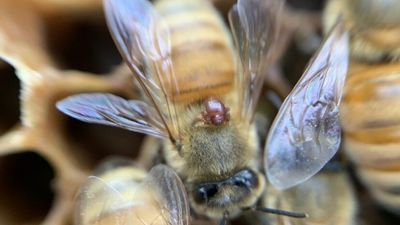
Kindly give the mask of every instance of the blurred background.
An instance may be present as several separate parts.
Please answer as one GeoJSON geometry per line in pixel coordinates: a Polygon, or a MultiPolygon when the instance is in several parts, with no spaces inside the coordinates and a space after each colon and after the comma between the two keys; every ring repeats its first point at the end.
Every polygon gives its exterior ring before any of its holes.
{"type": "MultiPolygon", "coordinates": [[[[55,103],[66,96],[84,92],[110,92],[126,98],[137,98],[138,94],[130,79],[130,73],[124,65],[114,45],[105,23],[101,1],[97,0],[0,0],[0,224],[14,225],[27,224],[72,224],[72,214],[75,196],[79,187],[98,164],[109,155],[117,155],[135,158],[139,155],[139,148],[144,139],[143,135],[112,127],[84,123],[68,117],[56,110],[55,103]]],[[[282,27],[274,63],[267,75],[260,111],[271,121],[274,116],[280,101],[285,97],[301,75],[309,59],[317,49],[323,37],[323,9],[327,3],[323,0],[287,0],[287,7],[282,16],[282,27]]],[[[380,199],[371,187],[370,170],[380,178],[387,178],[382,174],[390,173],[389,181],[375,181],[384,183],[400,179],[399,164],[400,158],[399,149],[394,147],[387,153],[382,153],[386,157],[382,164],[392,163],[391,168],[378,166],[364,161],[375,157],[373,151],[364,146],[370,157],[362,157],[364,152],[348,150],[350,156],[340,157],[355,187],[359,209],[357,216],[360,220],[359,224],[370,225],[389,225],[400,224],[400,218],[392,212],[400,212],[400,186],[385,186],[392,195],[388,203],[380,199]]],[[[229,9],[235,1],[231,0],[211,0],[225,18],[229,9]]],[[[369,136],[384,135],[375,131],[371,133],[352,133],[349,138],[357,137],[360,141],[360,135],[369,136]]],[[[386,62],[368,62],[360,68],[377,68],[386,62]]],[[[391,76],[400,70],[391,59],[391,76]]],[[[395,77],[391,87],[395,90],[399,85],[395,77]]],[[[354,112],[349,109],[345,115],[350,120],[354,112]]],[[[370,87],[380,89],[379,81],[370,87]]],[[[383,139],[378,139],[379,143],[394,142],[383,139]]],[[[391,99],[386,105],[398,104],[391,99]]],[[[370,89],[366,87],[359,89],[369,93],[370,89]]],[[[393,127],[390,132],[396,133],[393,127]]]]}

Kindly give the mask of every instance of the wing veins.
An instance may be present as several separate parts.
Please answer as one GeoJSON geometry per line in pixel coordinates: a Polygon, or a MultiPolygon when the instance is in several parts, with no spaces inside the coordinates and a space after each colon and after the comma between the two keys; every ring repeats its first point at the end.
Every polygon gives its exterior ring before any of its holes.
{"type": "MultiPolygon", "coordinates": [[[[324,66],[322,67],[313,74],[315,75],[313,75],[306,80],[304,81],[299,81],[301,82],[297,88],[297,85],[292,89],[297,90],[292,94],[296,96],[303,93],[305,94],[304,100],[308,99],[307,95],[308,91],[304,91],[304,88],[308,89],[308,88],[312,82],[328,69],[328,67],[326,66],[324,66]]],[[[309,103],[307,104],[311,104],[313,103],[309,103]]]]}
{"type": "MultiPolygon", "coordinates": [[[[169,115],[173,115],[174,118],[171,122],[177,126],[177,130],[179,131],[180,129],[179,118],[178,120],[177,110],[175,104],[171,103],[171,101],[167,93],[165,86],[164,79],[162,79],[160,75],[159,67],[160,66],[156,65],[157,76],[156,76],[158,80],[161,85],[161,89],[164,96],[165,101],[166,99],[167,108],[169,115]],[[173,106],[173,110],[174,112],[171,111],[171,105],[173,106]]],[[[175,75],[171,76],[174,77],[174,85],[170,85],[173,86],[177,86],[176,87],[179,92],[179,88],[176,81],[176,77],[175,75]]],[[[169,70],[168,73],[174,73],[173,69],[172,69],[169,67],[168,66],[169,70]]],[[[167,60],[172,67],[172,63],[171,61],[167,59],[167,60]]],[[[170,79],[169,82],[170,84],[172,83],[170,79]]]]}
{"type": "Polygon", "coordinates": [[[158,105],[151,87],[155,90],[159,90],[160,89],[143,74],[143,71],[138,68],[137,65],[144,65],[140,61],[145,59],[145,54],[149,52],[148,58],[153,58],[158,54],[154,53],[160,49],[160,43],[155,43],[155,38],[146,30],[149,29],[154,28],[154,20],[158,19],[151,10],[154,10],[148,6],[148,2],[139,3],[134,1],[130,2],[124,1],[116,1],[108,0],[105,5],[105,9],[108,20],[107,21],[113,38],[117,44],[118,48],[129,67],[134,74],[139,84],[160,117],[162,123],[169,137],[174,144],[176,142],[175,137],[164,115],[158,105]],[[145,17],[142,22],[150,27],[146,28],[140,23],[135,23],[137,18],[144,15],[131,14],[130,10],[131,10],[137,7],[144,10],[145,17]],[[154,48],[158,46],[158,49],[151,49],[148,51],[144,48],[142,39],[147,37],[150,38],[149,45],[153,44],[154,48]],[[129,23],[133,23],[133,27],[125,22],[123,22],[128,19],[133,20],[129,23]],[[133,49],[134,45],[137,49],[133,49]]]}
{"type": "Polygon", "coordinates": [[[123,124],[117,120],[113,118],[114,117],[102,111],[98,111],[99,114],[109,121],[113,123],[119,127],[127,130],[131,130],[143,133],[151,134],[157,137],[163,138],[165,137],[159,129],[160,128],[153,127],[157,129],[158,130],[148,129],[146,128],[153,128],[147,124],[143,124],[138,121],[133,121],[130,119],[127,120],[133,122],[138,123],[133,126],[131,126],[123,124]]]}
{"type": "Polygon", "coordinates": [[[229,20],[234,38],[235,47],[238,54],[238,65],[235,83],[239,94],[238,98],[239,102],[239,115],[248,125],[253,121],[258,99],[260,95],[265,75],[265,68],[269,65],[278,31],[278,18],[282,9],[283,1],[277,0],[268,1],[256,0],[239,0],[232,8],[229,13],[229,20]],[[263,25],[258,24],[263,22],[263,25]]]}
{"type": "Polygon", "coordinates": [[[305,181],[319,171],[333,156],[339,148],[340,140],[340,129],[337,114],[337,109],[340,99],[347,70],[348,60],[348,36],[344,28],[344,23],[339,21],[328,35],[324,42],[311,60],[303,76],[284,102],[270,130],[266,146],[267,153],[264,157],[264,165],[270,181],[274,186],[280,189],[285,189],[305,181]],[[295,132],[300,132],[299,137],[306,137],[310,139],[302,148],[294,148],[292,137],[290,134],[291,129],[295,132]],[[300,125],[296,119],[295,118],[299,119],[300,125]]]}
{"type": "Polygon", "coordinates": [[[298,127],[295,120],[293,112],[293,105],[295,104],[293,99],[290,99],[289,107],[289,111],[290,119],[291,120],[294,127],[297,128],[298,128],[298,127]]]}

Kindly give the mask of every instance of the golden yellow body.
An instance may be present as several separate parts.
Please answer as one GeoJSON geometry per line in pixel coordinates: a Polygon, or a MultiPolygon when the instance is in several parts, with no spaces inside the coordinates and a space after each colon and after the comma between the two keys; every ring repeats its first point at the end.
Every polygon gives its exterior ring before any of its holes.
{"type": "MultiPolygon", "coordinates": [[[[162,0],[154,2],[154,6],[146,0],[105,0],[105,13],[110,30],[117,45],[143,92],[145,101],[129,100],[107,93],[84,94],[70,97],[58,103],[57,107],[67,114],[84,121],[115,126],[165,139],[163,149],[163,158],[168,166],[158,165],[150,171],[147,183],[158,191],[165,202],[164,206],[170,211],[169,224],[188,224],[189,204],[195,215],[220,219],[222,224],[248,210],[267,212],[301,218],[306,216],[302,213],[294,213],[266,208],[258,204],[264,194],[271,195],[265,190],[266,184],[265,176],[262,172],[262,163],[272,184],[278,188],[284,189],[301,183],[320,170],[338,149],[340,137],[338,117],[338,107],[347,67],[347,35],[340,23],[335,26],[288,99],[284,103],[273,124],[267,141],[265,159],[261,153],[253,119],[258,99],[262,89],[264,75],[269,65],[279,29],[279,16],[283,6],[281,0],[241,0],[233,6],[228,16],[236,47],[233,51],[231,40],[223,21],[207,0],[162,0]],[[297,99],[311,100],[299,105],[297,99]],[[319,140],[313,140],[317,134],[319,140]]],[[[86,200],[91,200],[92,196],[84,193],[86,200]]]]}
{"type": "Polygon", "coordinates": [[[278,207],[296,211],[303,210],[308,213],[308,218],[302,220],[282,217],[270,216],[270,223],[274,225],[325,225],[329,224],[340,225],[357,225],[357,201],[351,183],[344,170],[343,171],[327,172],[328,171],[321,172],[309,180],[300,185],[286,191],[279,191],[275,190],[271,187],[267,187],[271,194],[265,196],[264,200],[266,205],[270,207],[278,207]]]}
{"type": "Polygon", "coordinates": [[[173,66],[178,85],[180,88],[179,93],[173,91],[174,101],[185,103],[203,99],[213,96],[221,96],[233,90],[235,70],[232,45],[229,35],[225,26],[219,15],[213,7],[206,1],[190,0],[160,0],[155,2],[155,7],[163,18],[170,30],[171,36],[171,47],[173,66]]]}
{"type": "Polygon", "coordinates": [[[139,224],[143,221],[152,221],[158,225],[165,225],[164,221],[160,219],[161,210],[157,208],[157,204],[153,202],[154,200],[152,194],[158,194],[156,193],[150,193],[150,190],[136,189],[145,178],[147,173],[143,169],[130,165],[104,170],[97,174],[97,179],[101,179],[101,181],[94,181],[89,179],[81,191],[83,198],[95,196],[97,201],[103,204],[92,204],[86,202],[82,203],[81,207],[85,208],[84,213],[82,224],[93,225],[101,224],[106,225],[115,225],[116,218],[124,218],[129,215],[129,221],[132,221],[132,224],[139,224]],[[118,199],[110,199],[115,198],[122,197],[130,200],[131,205],[126,205],[122,204],[116,205],[111,202],[118,202],[118,199]],[[108,184],[119,184],[114,190],[108,184]],[[130,215],[140,215],[140,217],[131,216],[130,215]],[[141,205],[137,203],[141,201],[141,205]],[[84,205],[88,203],[88,207],[84,205]]]}
{"type": "Polygon", "coordinates": [[[351,60],[350,69],[346,83],[343,101],[341,105],[341,120],[345,136],[345,149],[351,160],[357,164],[357,172],[373,196],[380,204],[396,213],[400,213],[400,197],[399,193],[400,185],[400,106],[400,15],[398,11],[400,7],[400,1],[392,0],[375,1],[371,0],[332,0],[328,2],[324,17],[325,29],[329,29],[333,21],[337,16],[342,15],[346,25],[350,32],[351,36],[350,46],[351,50],[351,60]]]}
{"type": "Polygon", "coordinates": [[[384,60],[398,60],[400,57],[400,16],[399,12],[400,8],[400,2],[396,0],[329,0],[325,9],[324,22],[324,30],[328,31],[333,25],[340,14],[343,18],[346,26],[350,33],[351,45],[351,55],[353,59],[371,62],[378,62],[384,60]]]}
{"type": "Polygon", "coordinates": [[[176,151],[175,146],[168,140],[164,142],[164,155],[168,164],[179,174],[186,184],[189,194],[190,202],[196,213],[213,217],[221,217],[225,211],[229,211],[232,216],[238,214],[242,208],[254,204],[264,190],[265,178],[258,170],[260,161],[255,160],[259,154],[257,145],[258,141],[253,127],[249,129],[242,126],[238,112],[231,112],[231,120],[226,124],[220,127],[211,127],[197,118],[205,108],[201,101],[210,97],[215,97],[222,100],[231,108],[238,109],[237,101],[230,101],[235,89],[235,76],[236,68],[234,60],[234,53],[230,35],[221,17],[209,2],[200,0],[159,0],[154,3],[156,8],[170,29],[171,35],[172,57],[173,65],[179,88],[179,93],[173,93],[175,101],[187,106],[178,112],[181,122],[181,142],[184,148],[181,152],[176,151]],[[198,203],[194,200],[193,193],[198,184],[206,182],[218,182],[229,178],[244,168],[249,168],[257,173],[258,185],[248,193],[239,190],[235,187],[227,186],[221,190],[218,196],[228,196],[239,198],[234,204],[230,203],[223,207],[212,207],[203,203],[198,203]]]}
{"type": "Polygon", "coordinates": [[[400,212],[400,196],[397,190],[400,188],[400,139],[399,135],[400,127],[400,109],[399,105],[400,101],[400,63],[393,64],[373,65],[352,65],[352,70],[350,71],[341,108],[342,123],[345,134],[345,145],[346,151],[350,157],[358,166],[357,171],[363,181],[371,191],[372,195],[384,206],[396,212],[400,212]]]}
{"type": "Polygon", "coordinates": [[[310,179],[299,185],[290,189],[281,191],[268,184],[266,189],[268,193],[262,197],[262,204],[271,208],[280,208],[292,211],[302,211],[307,212],[308,217],[301,219],[292,218],[273,215],[266,215],[250,212],[245,213],[241,219],[240,224],[263,225],[267,224],[270,225],[359,225],[358,210],[358,205],[354,189],[346,171],[337,167],[335,171],[330,171],[326,170],[320,172],[310,179]]]}

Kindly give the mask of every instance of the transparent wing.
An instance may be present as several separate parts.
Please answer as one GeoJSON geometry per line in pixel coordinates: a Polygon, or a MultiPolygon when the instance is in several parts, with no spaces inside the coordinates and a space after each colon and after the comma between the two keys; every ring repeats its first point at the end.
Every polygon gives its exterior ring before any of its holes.
{"type": "Polygon", "coordinates": [[[124,58],[147,97],[149,102],[160,116],[162,122],[170,138],[174,143],[179,137],[179,121],[176,112],[176,107],[173,103],[174,94],[178,93],[179,89],[176,81],[171,58],[171,47],[168,28],[149,1],[145,0],[104,0],[104,8],[108,25],[115,42],[124,58]]]}
{"type": "Polygon", "coordinates": [[[160,165],[155,167],[147,174],[140,169],[133,166],[132,161],[119,158],[112,158],[101,165],[99,177],[93,176],[89,177],[81,189],[78,198],[75,216],[75,222],[79,225],[135,225],[139,224],[148,225],[154,224],[167,225],[189,225],[189,205],[184,187],[180,179],[173,170],[166,166],[160,165]]]}
{"type": "Polygon", "coordinates": [[[233,6],[229,13],[229,19],[239,59],[237,74],[236,79],[236,84],[239,91],[239,99],[241,112],[241,116],[246,122],[250,123],[253,118],[255,109],[264,79],[266,68],[269,66],[272,53],[273,53],[278,31],[278,22],[283,6],[283,0],[238,0],[237,4],[233,6]]]}
{"type": "Polygon", "coordinates": [[[83,121],[88,122],[109,125],[123,128],[129,130],[143,133],[163,138],[168,137],[168,134],[158,114],[156,113],[154,108],[141,101],[130,100],[129,101],[117,96],[111,94],[95,93],[90,94],[82,94],[69,97],[57,103],[57,108],[64,113],[70,116],[83,121]]]}
{"type": "Polygon", "coordinates": [[[151,194],[152,193],[158,196],[154,196],[162,212],[162,217],[168,225],[189,225],[190,212],[188,200],[184,186],[177,174],[173,170],[168,167],[164,165],[158,165],[151,170],[148,176],[144,182],[144,184],[147,190],[152,190],[151,194]]]}
{"type": "MultiPolygon", "coordinates": [[[[116,156],[112,155],[105,158],[96,168],[92,173],[96,176],[102,176],[102,178],[105,174],[107,175],[109,171],[112,171],[111,174],[116,174],[115,171],[120,168],[128,168],[129,171],[142,171],[142,173],[144,169],[138,164],[134,161],[128,158],[120,156],[116,156]]],[[[138,178],[132,177],[137,175],[137,173],[127,173],[129,174],[125,174],[124,179],[133,180],[133,181],[137,179],[138,178]]]]}
{"type": "Polygon", "coordinates": [[[266,146],[266,152],[264,161],[269,181],[275,186],[280,189],[284,189],[295,185],[309,178],[321,169],[337,151],[341,140],[341,132],[339,123],[338,110],[348,66],[348,37],[341,22],[338,22],[329,35],[320,49],[310,63],[306,71],[284,102],[278,113],[271,127],[266,146]]]}
{"type": "Polygon", "coordinates": [[[120,192],[100,178],[95,176],[90,176],[84,185],[82,186],[78,195],[77,204],[75,210],[75,224],[80,225],[98,225],[102,224],[123,225],[134,225],[130,220],[132,217],[131,212],[127,210],[121,210],[125,207],[126,208],[132,207],[135,203],[128,199],[124,198],[120,192]]]}

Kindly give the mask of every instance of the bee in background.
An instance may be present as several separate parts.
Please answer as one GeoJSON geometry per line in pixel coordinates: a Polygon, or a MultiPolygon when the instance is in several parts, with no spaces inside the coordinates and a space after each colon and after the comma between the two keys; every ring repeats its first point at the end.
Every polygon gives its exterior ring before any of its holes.
{"type": "MultiPolygon", "coordinates": [[[[258,205],[261,195],[266,194],[266,177],[261,173],[263,164],[253,121],[256,106],[263,82],[264,73],[269,64],[278,29],[277,24],[282,6],[282,0],[239,0],[228,13],[236,49],[232,44],[229,33],[220,17],[207,1],[195,0],[157,0],[154,7],[147,0],[105,0],[104,5],[108,24],[117,45],[143,92],[143,100],[126,100],[110,94],[99,93],[85,94],[70,97],[58,103],[57,107],[66,114],[84,121],[109,125],[164,138],[163,155],[167,164],[175,170],[185,185],[191,207],[195,214],[221,219],[221,224],[226,224],[229,219],[238,216],[246,209],[303,218],[306,214],[268,208],[258,205]]],[[[264,168],[272,185],[281,189],[289,188],[306,180],[319,171],[338,149],[341,135],[338,117],[338,107],[347,70],[347,34],[339,22],[329,35],[298,83],[283,104],[271,128],[266,146],[264,168]]],[[[173,225],[187,222],[174,221],[173,225]]]]}
{"type": "MultiPolygon", "coordinates": [[[[138,224],[168,224],[185,224],[189,217],[189,205],[185,190],[176,174],[169,168],[165,166],[157,166],[148,173],[134,162],[123,158],[111,158],[102,163],[81,187],[75,211],[75,224],[84,225],[94,225],[98,224],[107,225],[138,224]],[[181,207],[180,214],[171,214],[174,207],[181,207]],[[168,195],[171,199],[167,200],[168,195]]],[[[356,225],[357,205],[351,183],[342,168],[332,170],[324,170],[300,185],[285,191],[280,191],[271,186],[267,187],[269,193],[261,198],[263,205],[273,208],[285,208],[294,211],[303,210],[309,212],[308,218],[303,220],[291,219],[286,217],[272,216],[267,217],[253,214],[246,215],[241,219],[242,223],[256,225],[260,224],[283,225],[356,225]]],[[[211,220],[190,220],[190,224],[214,224],[211,220]]]]}
{"type": "Polygon", "coordinates": [[[156,166],[148,173],[135,164],[134,162],[123,158],[111,158],[100,165],[98,169],[87,180],[82,186],[78,195],[75,218],[75,224],[84,225],[107,225],[138,224],[170,225],[187,224],[189,220],[189,205],[184,187],[177,174],[167,166],[161,165],[156,166]]]}
{"type": "Polygon", "coordinates": [[[343,101],[341,108],[341,118],[345,136],[344,148],[350,159],[355,163],[357,172],[362,181],[370,191],[373,197],[383,206],[393,212],[400,213],[400,196],[398,191],[400,187],[400,143],[397,137],[400,129],[398,125],[400,110],[396,106],[400,101],[400,62],[376,65],[362,65],[353,63],[346,83],[343,101]]]}
{"type": "Polygon", "coordinates": [[[325,30],[328,31],[333,25],[338,15],[342,15],[346,27],[349,31],[351,44],[350,49],[352,59],[369,62],[379,62],[387,60],[392,61],[399,61],[400,57],[400,2],[396,0],[331,0],[328,1],[325,9],[323,22],[325,30]]]}
{"type": "Polygon", "coordinates": [[[350,68],[345,87],[343,102],[341,106],[341,120],[344,131],[345,143],[344,147],[348,156],[355,164],[357,172],[361,180],[380,205],[395,213],[400,214],[400,142],[398,137],[399,131],[400,111],[397,106],[400,102],[400,16],[399,12],[400,6],[400,1],[392,0],[373,1],[369,0],[333,0],[328,2],[325,12],[325,28],[330,29],[332,18],[337,16],[341,13],[346,25],[350,30],[350,48],[352,53],[350,68]]]}
{"type": "Polygon", "coordinates": [[[354,190],[346,171],[342,168],[337,171],[335,167],[335,171],[325,169],[306,181],[288,190],[278,190],[271,186],[267,186],[268,194],[263,196],[262,201],[265,206],[272,208],[284,208],[293,211],[304,211],[308,213],[308,217],[302,220],[273,215],[268,216],[251,213],[245,213],[240,219],[240,224],[263,225],[267,224],[271,225],[360,225],[358,217],[358,205],[354,190]]]}
{"type": "MultiPolygon", "coordinates": [[[[270,225],[358,225],[357,211],[358,206],[355,194],[350,180],[347,175],[345,170],[340,169],[336,171],[323,170],[308,180],[290,189],[283,191],[276,190],[272,187],[267,187],[269,194],[264,196],[263,202],[267,207],[278,208],[284,208],[293,211],[301,210],[308,213],[308,218],[301,220],[296,220],[286,217],[268,216],[268,220],[270,225]]],[[[266,221],[262,224],[268,224],[266,221]]],[[[251,225],[257,225],[253,223],[251,225]]]]}

